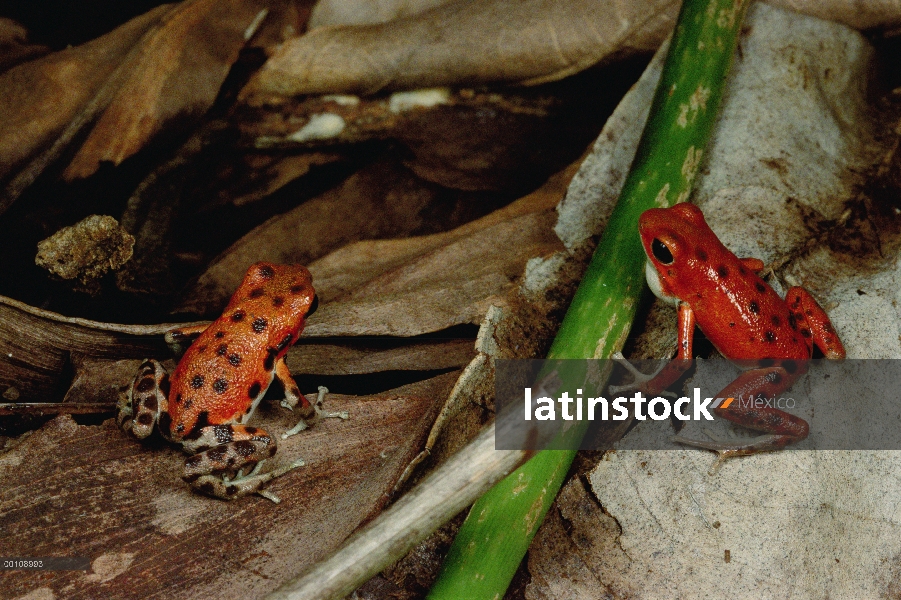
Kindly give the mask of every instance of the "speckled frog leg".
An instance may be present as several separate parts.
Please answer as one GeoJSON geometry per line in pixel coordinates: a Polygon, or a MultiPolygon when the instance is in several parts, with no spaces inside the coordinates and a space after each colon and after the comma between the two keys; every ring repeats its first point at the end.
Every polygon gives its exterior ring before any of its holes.
{"type": "Polygon", "coordinates": [[[124,399],[119,404],[118,409],[117,422],[120,428],[139,439],[144,439],[152,433],[156,425],[160,424],[159,430],[165,438],[169,439],[169,432],[165,422],[168,414],[168,407],[169,375],[158,361],[149,358],[142,363],[124,399]]]}
{"type": "Polygon", "coordinates": [[[277,361],[275,368],[275,376],[284,385],[285,398],[280,405],[293,411],[299,406],[298,411],[301,417],[296,426],[282,434],[282,438],[285,439],[306,429],[322,418],[334,418],[349,419],[348,411],[326,412],[321,409],[325,397],[328,393],[328,389],[323,386],[318,386],[319,393],[315,404],[310,403],[305,396],[301,394],[288,368],[284,356],[277,361]]]}
{"type": "MultiPolygon", "coordinates": [[[[285,467],[268,472],[259,473],[264,460],[274,455],[277,448],[276,441],[263,429],[237,424],[223,424],[203,427],[197,439],[183,442],[185,452],[196,453],[185,460],[183,480],[202,493],[222,499],[234,499],[258,491],[263,484],[293,469],[304,465],[304,460],[298,460],[285,467]]],[[[270,499],[278,500],[267,494],[270,499]]]]}
{"type": "MultiPolygon", "coordinates": [[[[808,437],[809,425],[805,420],[775,407],[747,406],[740,402],[733,402],[726,408],[720,407],[713,409],[716,415],[748,429],[764,432],[764,435],[742,440],[722,440],[711,437],[712,441],[696,440],[676,435],[673,441],[683,444],[716,451],[719,457],[713,468],[714,471],[725,459],[781,449],[808,437]]],[[[799,375],[807,370],[802,361],[786,360],[781,364],[744,371],[731,383],[720,391],[715,397],[729,398],[774,397],[792,385],[799,375]],[[791,372],[787,371],[785,365],[789,365],[791,372]]]]}

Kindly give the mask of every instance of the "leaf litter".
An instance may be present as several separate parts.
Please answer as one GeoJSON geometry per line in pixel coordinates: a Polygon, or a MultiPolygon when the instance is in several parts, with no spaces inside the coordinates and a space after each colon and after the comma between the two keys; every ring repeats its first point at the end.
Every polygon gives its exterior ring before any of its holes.
{"type": "MultiPolygon", "coordinates": [[[[0,497],[0,510],[40,548],[43,529],[29,525],[29,511],[48,513],[63,479],[68,482],[66,501],[118,536],[132,565],[109,581],[117,586],[184,580],[202,598],[214,580],[256,595],[297,572],[296,552],[284,550],[303,542],[306,565],[326,553],[385,502],[407,466],[425,442],[435,463],[461,445],[492,416],[494,359],[538,356],[546,347],[615,198],[642,121],[642,98],[653,86],[646,81],[628,95],[577,174],[578,163],[552,177],[543,188],[493,212],[456,214],[442,226],[400,222],[399,215],[434,202],[434,189],[416,188],[391,211],[381,213],[386,197],[369,196],[370,209],[352,205],[341,219],[357,230],[345,238],[326,240],[315,218],[365,195],[372,186],[347,183],[255,227],[211,264],[181,300],[181,310],[209,315],[222,305],[254,255],[308,262],[324,302],[288,359],[292,371],[309,378],[417,371],[427,378],[373,395],[334,396],[335,406],[352,405],[363,419],[340,432],[336,423],[283,443],[279,457],[301,450],[316,461],[308,472],[272,483],[281,496],[306,512],[285,516],[260,500],[235,511],[191,494],[177,477],[180,454],[163,444],[149,449],[121,435],[109,421],[97,428],[60,416],[0,458],[5,481],[35,481],[38,499],[18,509],[20,486],[0,497]],[[268,533],[250,547],[236,548],[239,567],[213,573],[211,562],[193,561],[190,572],[166,573],[127,534],[152,522],[156,535],[176,532],[186,540],[208,540],[210,523],[252,536],[262,521],[268,533]],[[337,524],[329,538],[317,538],[323,523],[337,524]],[[133,519],[152,503],[157,515],[133,519]],[[43,451],[49,458],[22,473],[43,451]],[[345,491],[360,486],[364,498],[345,491]],[[566,200],[552,212],[568,185],[566,200]]],[[[811,69],[787,81],[809,91],[828,108],[827,126],[811,137],[793,120],[798,148],[779,154],[791,140],[757,156],[745,130],[736,138],[753,151],[747,159],[726,144],[719,155],[735,158],[719,183],[713,157],[698,197],[716,231],[734,248],[765,259],[834,303],[835,321],[852,348],[862,349],[872,334],[885,336],[887,353],[899,345],[892,331],[874,331],[867,313],[895,318],[893,271],[879,267],[861,271],[839,240],[871,224],[873,229],[853,250],[880,264],[894,265],[890,215],[879,221],[856,205],[845,209],[878,149],[863,151],[874,134],[846,126],[867,119],[865,102],[849,103],[861,84],[854,76],[869,59],[865,44],[838,34],[856,67],[811,69]],[[806,146],[821,152],[803,164],[818,175],[807,180],[796,176],[806,146]],[[728,239],[729,221],[747,228],[728,239]],[[772,212],[773,199],[791,198],[772,212]],[[843,284],[833,283],[839,265],[843,284]]],[[[70,177],[90,176],[101,161],[121,162],[179,123],[195,122],[210,105],[253,24],[270,45],[303,28],[304,7],[280,6],[275,19],[254,24],[260,5],[236,2],[221,10],[221,35],[200,70],[207,75],[173,100],[160,93],[170,78],[184,76],[180,66],[156,62],[162,56],[179,56],[190,44],[174,33],[208,21],[211,3],[185,2],[176,14],[164,6],[93,42],[14,67],[3,75],[8,93],[55,99],[52,81],[75,65],[70,104],[35,121],[27,110],[0,118],[0,130],[16,132],[0,150],[0,178],[8,187],[0,208],[4,209],[60,155],[62,139],[75,159],[56,166],[70,177]],[[117,65],[129,55],[135,76],[116,80],[117,65]],[[69,147],[73,132],[90,130],[87,145],[69,147]],[[146,104],[130,105],[132,97],[146,97],[146,104]]],[[[399,39],[438,22],[450,32],[467,20],[468,2],[424,3],[431,13],[397,15],[389,4],[367,23],[343,27],[340,17],[318,17],[323,27],[284,44],[242,95],[263,108],[279,93],[364,91],[494,81],[538,82],[556,79],[603,60],[657,47],[674,15],[675,2],[611,7],[623,29],[598,33],[577,15],[612,24],[617,21],[577,2],[532,5],[486,22],[503,31],[534,31],[535,46],[508,43],[487,72],[478,53],[495,53],[500,46],[468,45],[475,54],[445,70],[451,79],[423,78],[421,71],[441,72],[449,47],[418,52],[398,73],[386,72],[377,59],[360,71],[354,53],[361,49],[390,63],[399,39]],[[314,81],[333,60],[355,62],[351,77],[336,83],[314,81]],[[292,75],[273,85],[271,77],[293,51],[307,88],[298,88],[292,75]],[[541,30],[559,36],[550,52],[541,30]],[[314,50],[325,42],[331,53],[314,50]]],[[[1,304],[0,359],[0,394],[23,403],[65,397],[65,402],[112,401],[135,361],[145,356],[167,357],[159,336],[168,326],[122,326],[63,317],[9,300],[1,304]]],[[[526,596],[569,594],[580,581],[593,582],[617,593],[638,589],[602,574],[630,571],[635,554],[621,552],[631,523],[606,496],[610,476],[627,474],[634,466],[619,466],[602,477],[596,470],[591,491],[578,479],[571,480],[539,537],[558,554],[533,550],[526,596]],[[590,527],[598,517],[606,524],[599,533],[590,527]],[[573,551],[574,530],[585,536],[573,551]],[[569,552],[564,571],[560,552],[569,552]]],[[[266,204],[268,195],[342,157],[332,149],[318,157],[286,156],[257,162],[275,169],[237,196],[218,200],[236,206],[266,204]]],[[[888,9],[847,16],[828,4],[828,16],[867,28],[897,27],[898,17],[888,9]]],[[[96,538],[81,536],[69,519],[70,543],[93,554],[96,538]]],[[[261,416],[275,428],[289,427],[290,416],[272,407],[261,416]]],[[[89,595],[93,581],[70,580],[66,589],[89,595]]],[[[806,65],[810,54],[783,47],[782,52],[806,65]]],[[[645,327],[642,338],[667,338],[659,329],[645,327]]],[[[478,9],[497,16],[503,8],[489,2],[478,9]]],[[[25,579],[9,579],[22,592],[34,589],[25,579]]],[[[411,180],[391,166],[400,188],[411,180]]],[[[395,586],[405,578],[403,569],[390,573],[395,586]]],[[[412,170],[434,181],[429,167],[412,170]]],[[[815,38],[820,26],[802,21],[815,38]]],[[[474,25],[466,33],[490,39],[474,25]]],[[[764,105],[759,91],[748,100],[764,105]]]]}

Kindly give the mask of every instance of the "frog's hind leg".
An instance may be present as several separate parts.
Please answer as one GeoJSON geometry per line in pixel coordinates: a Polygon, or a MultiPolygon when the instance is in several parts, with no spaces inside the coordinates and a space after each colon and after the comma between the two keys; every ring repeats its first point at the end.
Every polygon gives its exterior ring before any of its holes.
{"type": "Polygon", "coordinates": [[[149,359],[142,363],[124,399],[118,405],[117,422],[120,428],[130,433],[139,439],[144,439],[152,433],[155,425],[160,424],[159,429],[164,437],[169,438],[168,423],[160,416],[168,414],[169,375],[157,360],[149,359]]]}
{"type": "Polygon", "coordinates": [[[823,353],[827,359],[844,359],[846,354],[844,347],[825,312],[806,289],[799,287],[793,287],[788,290],[785,299],[792,313],[792,327],[800,332],[805,338],[809,338],[823,353]]]}
{"type": "Polygon", "coordinates": [[[203,427],[195,440],[184,440],[183,445],[186,452],[198,452],[185,460],[183,480],[202,493],[224,499],[233,499],[258,491],[263,484],[305,463],[300,459],[285,467],[264,473],[260,471],[264,460],[274,455],[277,448],[276,441],[264,430],[250,426],[225,424],[203,427]]]}
{"type": "Polygon", "coordinates": [[[738,378],[720,392],[717,396],[733,400],[722,404],[713,410],[717,415],[741,426],[765,433],[763,435],[748,439],[737,438],[730,440],[697,440],[676,436],[672,441],[716,451],[719,455],[718,464],[728,458],[776,450],[805,439],[809,432],[809,425],[805,420],[773,406],[768,406],[766,399],[774,397],[790,387],[803,369],[799,361],[785,360],[781,365],[754,369],[743,372],[738,378]],[[785,367],[786,363],[791,368],[791,374],[785,367]],[[753,398],[759,399],[754,403],[753,398]]]}

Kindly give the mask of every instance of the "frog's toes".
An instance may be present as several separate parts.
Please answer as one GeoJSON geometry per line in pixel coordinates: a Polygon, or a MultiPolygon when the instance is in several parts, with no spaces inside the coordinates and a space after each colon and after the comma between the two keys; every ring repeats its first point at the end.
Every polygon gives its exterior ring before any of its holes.
{"type": "Polygon", "coordinates": [[[296,425],[282,434],[281,437],[283,440],[288,438],[301,432],[309,428],[309,426],[305,419],[299,419],[296,425]]]}
{"type": "MultiPolygon", "coordinates": [[[[621,352],[616,352],[610,357],[628,371],[633,377],[633,381],[627,384],[616,386],[612,385],[608,387],[610,394],[617,394],[629,391],[645,391],[646,385],[653,380],[666,368],[667,364],[665,361],[654,373],[648,374],[643,373],[636,368],[625,358],[621,352]]],[[[661,391],[661,395],[676,397],[671,392],[661,391]]]]}
{"type": "Polygon", "coordinates": [[[278,497],[270,493],[259,490],[262,485],[294,469],[306,465],[301,458],[285,466],[266,472],[261,472],[264,461],[258,462],[246,476],[240,469],[234,477],[229,477],[225,475],[205,474],[190,482],[194,489],[209,496],[229,500],[239,498],[248,494],[257,493],[276,503],[281,502],[278,497]]]}
{"type": "Polygon", "coordinates": [[[240,476],[231,479],[210,474],[201,476],[192,482],[191,486],[196,490],[206,495],[227,500],[235,499],[258,491],[261,486],[275,477],[272,472],[268,472],[254,475],[240,476]]]}
{"type": "Polygon", "coordinates": [[[705,429],[705,434],[709,436],[710,440],[699,440],[682,437],[678,435],[673,437],[672,441],[678,443],[710,450],[717,452],[717,458],[708,471],[709,475],[713,476],[727,459],[750,455],[762,452],[777,450],[796,440],[787,436],[775,434],[766,434],[749,438],[722,438],[705,429]]]}
{"type": "Polygon", "coordinates": [[[349,418],[348,411],[327,412],[321,409],[325,398],[329,391],[325,386],[319,386],[317,400],[313,405],[314,413],[311,418],[304,419],[300,419],[294,427],[282,434],[282,439],[286,439],[307,429],[313,424],[323,418],[338,418],[345,420],[349,418]]]}

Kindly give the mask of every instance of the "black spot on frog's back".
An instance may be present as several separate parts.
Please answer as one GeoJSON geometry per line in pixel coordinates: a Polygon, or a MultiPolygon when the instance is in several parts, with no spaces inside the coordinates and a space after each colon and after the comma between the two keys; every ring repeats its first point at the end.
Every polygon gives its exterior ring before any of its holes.
{"type": "Polygon", "coordinates": [[[266,328],[269,322],[263,317],[257,317],[252,323],[252,328],[255,333],[262,333],[266,328]]]}

